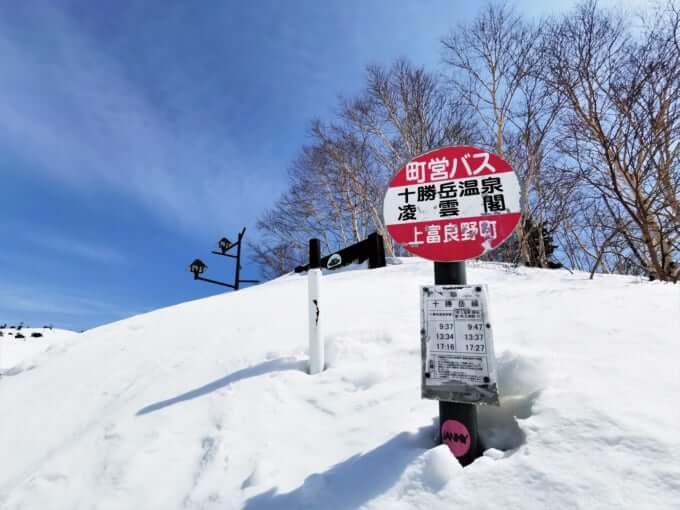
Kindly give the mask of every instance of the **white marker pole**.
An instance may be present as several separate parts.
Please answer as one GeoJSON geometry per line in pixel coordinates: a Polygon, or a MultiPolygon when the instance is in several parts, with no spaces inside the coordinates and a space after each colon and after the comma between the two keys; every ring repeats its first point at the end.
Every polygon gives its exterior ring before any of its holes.
{"type": "Polygon", "coordinates": [[[311,239],[309,244],[310,248],[310,261],[308,273],[308,299],[309,321],[309,355],[310,359],[309,366],[310,374],[316,374],[323,371],[325,362],[324,351],[324,347],[321,324],[320,299],[320,292],[322,276],[320,266],[320,243],[319,239],[311,239]]]}

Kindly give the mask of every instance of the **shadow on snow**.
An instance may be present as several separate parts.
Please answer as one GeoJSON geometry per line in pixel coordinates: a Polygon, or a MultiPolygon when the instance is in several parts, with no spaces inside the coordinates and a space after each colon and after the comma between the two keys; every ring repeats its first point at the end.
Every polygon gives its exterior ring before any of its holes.
{"type": "Polygon", "coordinates": [[[144,415],[176,404],[197,398],[215,391],[241,380],[256,377],[268,373],[281,371],[294,370],[304,371],[307,362],[291,359],[282,358],[265,362],[246,368],[239,370],[221,378],[172,398],[151,404],[139,410],[136,414],[138,416],[144,415]]]}
{"type": "Polygon", "coordinates": [[[422,427],[415,433],[402,432],[385,443],[366,453],[353,456],[322,473],[309,475],[302,485],[291,492],[280,494],[273,488],[249,499],[244,506],[244,510],[290,509],[295,508],[334,510],[355,509],[385,492],[397,482],[408,465],[432,446],[435,425],[422,427]]]}

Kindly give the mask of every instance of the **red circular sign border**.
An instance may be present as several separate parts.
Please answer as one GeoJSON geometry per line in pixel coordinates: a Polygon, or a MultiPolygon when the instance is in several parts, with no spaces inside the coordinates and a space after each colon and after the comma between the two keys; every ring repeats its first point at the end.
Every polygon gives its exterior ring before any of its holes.
{"type": "MultiPolygon", "coordinates": [[[[397,224],[386,224],[386,229],[395,241],[412,254],[430,260],[438,262],[450,262],[463,261],[477,258],[488,252],[497,248],[509,239],[521,219],[521,211],[498,214],[487,214],[476,217],[461,217],[397,224]],[[473,221],[486,221],[491,220],[495,221],[498,230],[496,239],[489,240],[485,242],[475,241],[455,241],[446,252],[442,253],[442,243],[436,243],[429,245],[422,244],[414,248],[404,241],[403,231],[425,225],[451,223],[459,225],[473,221]]],[[[474,146],[445,146],[421,154],[411,159],[399,168],[390,181],[388,188],[399,187],[411,185],[415,186],[436,183],[457,181],[474,178],[468,175],[459,176],[440,181],[425,180],[415,183],[406,180],[406,168],[408,164],[415,162],[421,163],[439,157],[460,157],[465,154],[488,154],[488,161],[494,166],[495,172],[480,173],[473,177],[480,177],[510,173],[516,176],[509,163],[496,155],[474,146]]]]}

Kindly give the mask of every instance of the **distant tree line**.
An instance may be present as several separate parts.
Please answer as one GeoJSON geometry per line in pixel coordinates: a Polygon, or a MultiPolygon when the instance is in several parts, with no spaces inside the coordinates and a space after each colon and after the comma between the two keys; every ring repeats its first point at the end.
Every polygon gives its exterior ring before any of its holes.
{"type": "MultiPolygon", "coordinates": [[[[29,329],[31,327],[21,321],[18,325],[9,325],[6,323],[0,324],[0,337],[12,336],[16,339],[26,339],[25,335],[21,331],[25,328],[29,329]],[[4,329],[16,330],[16,332],[10,331],[5,332],[4,329]]],[[[30,338],[39,338],[43,337],[43,333],[34,331],[30,333],[30,338]]],[[[49,326],[44,326],[43,329],[54,329],[51,325],[49,326]]]]}
{"type": "Polygon", "coordinates": [[[493,151],[511,163],[520,178],[523,219],[513,238],[486,258],[545,268],[564,266],[585,271],[633,274],[666,281],[678,281],[680,273],[680,7],[673,0],[640,17],[627,16],[588,0],[561,17],[527,20],[506,4],[488,4],[471,22],[457,26],[441,40],[443,73],[435,73],[402,59],[387,67],[372,66],[367,69],[365,88],[355,97],[342,99],[333,120],[312,122],[308,141],[289,168],[290,186],[276,204],[262,215],[257,225],[265,242],[254,247],[257,260],[270,277],[283,273],[306,260],[308,238],[320,237],[326,253],[358,241],[374,230],[384,235],[388,256],[405,254],[387,235],[382,215],[383,196],[392,174],[413,156],[444,145],[472,144],[493,151]]]}

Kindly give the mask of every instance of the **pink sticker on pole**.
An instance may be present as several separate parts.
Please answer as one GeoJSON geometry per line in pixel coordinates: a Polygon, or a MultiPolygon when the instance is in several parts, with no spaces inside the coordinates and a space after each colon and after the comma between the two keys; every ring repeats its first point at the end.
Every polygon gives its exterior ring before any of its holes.
{"type": "Polygon", "coordinates": [[[456,420],[446,420],[441,428],[442,442],[447,445],[455,457],[458,458],[462,457],[467,454],[470,449],[470,433],[464,424],[456,420]]]}

